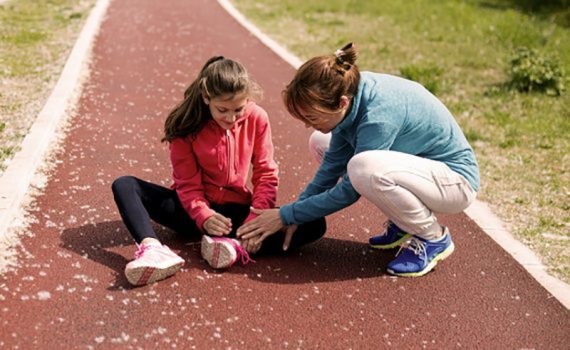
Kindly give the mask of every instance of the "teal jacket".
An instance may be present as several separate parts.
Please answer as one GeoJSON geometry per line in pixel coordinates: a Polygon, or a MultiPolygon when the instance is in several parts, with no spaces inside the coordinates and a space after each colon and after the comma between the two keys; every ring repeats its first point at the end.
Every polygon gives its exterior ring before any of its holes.
{"type": "Polygon", "coordinates": [[[331,214],[356,202],[360,196],[353,187],[347,175],[347,164],[352,157],[361,152],[371,150],[392,150],[443,162],[453,170],[466,178],[475,191],[478,191],[480,182],[478,165],[473,150],[449,110],[433,95],[418,83],[394,76],[367,72],[362,72],[358,90],[352,102],[351,110],[339,124],[331,131],[332,135],[330,145],[314,178],[295,202],[280,207],[280,215],[285,225],[305,223],[331,214]]]}

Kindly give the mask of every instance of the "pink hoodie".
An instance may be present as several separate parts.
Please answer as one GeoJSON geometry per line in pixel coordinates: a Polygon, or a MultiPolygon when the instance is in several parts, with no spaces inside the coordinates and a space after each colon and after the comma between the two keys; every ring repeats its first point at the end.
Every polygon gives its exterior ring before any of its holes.
{"type": "MultiPolygon", "coordinates": [[[[176,138],[170,144],[170,155],[173,171],[173,185],[170,187],[176,190],[183,207],[201,230],[205,220],[215,213],[210,207],[210,203],[220,204],[235,203],[250,205],[255,208],[264,209],[273,208],[276,202],[278,179],[278,169],[273,157],[274,152],[268,116],[264,110],[253,102],[249,102],[242,117],[228,130],[224,130],[213,120],[208,121],[194,139],[191,135],[184,138],[176,138]],[[253,184],[253,193],[247,186],[250,165],[252,165],[251,183],[253,184]]],[[[246,221],[250,220],[256,215],[251,212],[246,221]]]]}

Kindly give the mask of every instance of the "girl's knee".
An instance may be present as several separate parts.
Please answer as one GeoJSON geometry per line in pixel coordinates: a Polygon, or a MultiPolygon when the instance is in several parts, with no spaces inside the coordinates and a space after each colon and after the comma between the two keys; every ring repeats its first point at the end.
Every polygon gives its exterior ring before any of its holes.
{"type": "Polygon", "coordinates": [[[121,176],[113,181],[112,186],[112,190],[114,194],[116,194],[127,189],[132,188],[133,188],[136,183],[136,178],[132,176],[121,176]]]}
{"type": "Polygon", "coordinates": [[[315,238],[312,240],[316,240],[322,237],[326,233],[327,227],[326,223],[326,219],[323,217],[311,222],[311,231],[313,232],[312,236],[315,238]]]}

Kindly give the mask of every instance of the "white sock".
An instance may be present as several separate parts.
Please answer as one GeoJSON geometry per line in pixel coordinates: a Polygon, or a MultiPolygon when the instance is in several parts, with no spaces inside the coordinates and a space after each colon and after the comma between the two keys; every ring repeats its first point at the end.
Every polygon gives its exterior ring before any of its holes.
{"type": "Polygon", "coordinates": [[[142,243],[146,246],[162,246],[161,242],[159,241],[153,240],[149,240],[151,241],[148,241],[144,243],[142,243]]]}
{"type": "Polygon", "coordinates": [[[447,234],[447,230],[444,226],[443,228],[442,226],[443,232],[442,236],[441,236],[435,239],[429,240],[427,241],[431,242],[439,242],[444,240],[447,234]]]}

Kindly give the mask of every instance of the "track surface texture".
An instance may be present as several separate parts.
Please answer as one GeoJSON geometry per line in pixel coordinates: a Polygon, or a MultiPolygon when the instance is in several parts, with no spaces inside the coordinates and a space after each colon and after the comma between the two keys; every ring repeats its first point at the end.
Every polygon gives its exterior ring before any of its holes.
{"type": "Polygon", "coordinates": [[[328,218],[328,232],[323,240],[288,255],[258,258],[258,262],[221,272],[213,270],[200,257],[200,244],[157,227],[165,243],[187,260],[184,268],[173,277],[152,285],[132,288],[122,273],[126,263],[134,256],[135,247],[115,208],[110,187],[113,180],[120,175],[133,175],[168,186],[171,180],[167,146],[161,143],[163,120],[207,58],[219,54],[242,61],[265,92],[260,104],[269,112],[281,177],[279,204],[292,200],[311,178],[317,164],[308,155],[307,142],[310,130],[286,115],[279,94],[295,70],[241,27],[213,0],[124,0],[111,2],[94,47],[91,75],[85,87],[74,118],[43,193],[38,196],[30,215],[34,222],[22,237],[18,268],[0,276],[0,348],[42,349],[103,348],[223,348],[244,349],[281,348],[372,349],[387,348],[568,349],[570,342],[570,313],[465,215],[442,216],[442,222],[449,226],[456,244],[456,252],[425,277],[412,279],[390,277],[384,270],[396,251],[373,251],[367,245],[367,237],[380,231],[385,218],[365,200],[328,218]]]}

